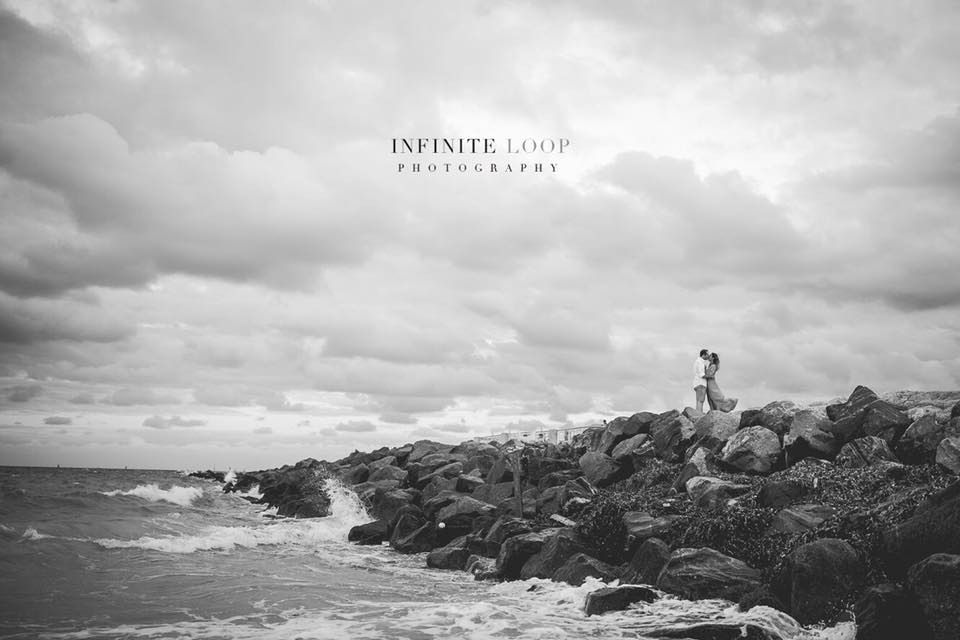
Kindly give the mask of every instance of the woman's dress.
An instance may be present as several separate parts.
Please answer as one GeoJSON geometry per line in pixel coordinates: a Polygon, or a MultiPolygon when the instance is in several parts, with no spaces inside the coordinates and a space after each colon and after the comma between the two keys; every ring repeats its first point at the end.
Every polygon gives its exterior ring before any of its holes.
{"type": "Polygon", "coordinates": [[[719,409],[720,411],[729,412],[733,411],[737,404],[738,399],[734,398],[726,398],[720,389],[715,378],[717,367],[711,364],[706,371],[707,387],[707,398],[711,409],[719,409]]]}

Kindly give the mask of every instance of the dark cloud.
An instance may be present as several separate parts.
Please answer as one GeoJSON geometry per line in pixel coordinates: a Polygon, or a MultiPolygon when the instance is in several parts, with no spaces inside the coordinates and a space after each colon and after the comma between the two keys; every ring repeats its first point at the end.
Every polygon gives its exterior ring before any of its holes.
{"type": "Polygon", "coordinates": [[[8,402],[23,403],[33,400],[43,392],[43,386],[38,384],[21,384],[5,389],[8,402]]]}
{"type": "Polygon", "coordinates": [[[50,416],[44,419],[44,424],[49,425],[72,425],[72,418],[68,417],[60,416],[50,416]]]}
{"type": "Polygon", "coordinates": [[[91,405],[96,403],[96,400],[93,394],[84,392],[85,393],[80,393],[72,397],[69,401],[74,404],[85,405],[91,405]]]}
{"type": "Polygon", "coordinates": [[[110,395],[102,399],[102,402],[119,406],[155,405],[174,404],[180,404],[180,400],[171,395],[160,393],[152,389],[146,388],[134,388],[129,387],[116,390],[110,395]]]}
{"type": "Polygon", "coordinates": [[[135,326],[122,322],[102,308],[84,304],[69,304],[46,301],[24,301],[0,293],[0,342],[27,344],[40,341],[59,340],[103,342],[107,343],[121,341],[135,334],[135,326]]]}

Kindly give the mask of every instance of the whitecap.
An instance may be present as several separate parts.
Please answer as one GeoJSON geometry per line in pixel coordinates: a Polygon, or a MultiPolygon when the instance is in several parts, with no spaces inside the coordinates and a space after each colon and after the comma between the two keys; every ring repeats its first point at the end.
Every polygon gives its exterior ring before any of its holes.
{"type": "Polygon", "coordinates": [[[111,491],[101,492],[105,496],[135,496],[153,502],[165,502],[182,506],[189,506],[197,499],[203,495],[203,490],[196,487],[173,486],[168,489],[162,489],[156,484],[149,484],[145,485],[139,485],[133,489],[125,491],[119,489],[111,491]]]}

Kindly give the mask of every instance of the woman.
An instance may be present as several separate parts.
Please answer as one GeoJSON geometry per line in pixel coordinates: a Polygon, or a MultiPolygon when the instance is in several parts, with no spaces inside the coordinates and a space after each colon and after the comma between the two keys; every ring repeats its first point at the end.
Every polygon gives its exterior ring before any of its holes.
{"type": "Polygon", "coordinates": [[[719,358],[717,353],[710,353],[710,363],[706,370],[705,377],[707,380],[707,398],[711,409],[718,409],[725,412],[731,412],[736,407],[738,400],[735,398],[726,398],[720,389],[716,381],[715,377],[719,367],[719,358]]]}

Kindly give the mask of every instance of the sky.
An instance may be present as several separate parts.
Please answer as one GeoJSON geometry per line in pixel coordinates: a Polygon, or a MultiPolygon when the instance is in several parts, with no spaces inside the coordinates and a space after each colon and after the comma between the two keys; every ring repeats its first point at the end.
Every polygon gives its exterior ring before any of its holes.
{"type": "Polygon", "coordinates": [[[960,389],[960,5],[952,1],[546,2],[190,2],[0,0],[0,464],[172,468],[263,468],[430,438],[448,443],[507,430],[580,426],[643,410],[661,411],[693,404],[692,363],[701,347],[721,354],[719,385],[745,409],[779,399],[830,400],[863,383],[876,391],[960,389]],[[394,138],[494,138],[497,153],[436,156],[391,153],[394,138]],[[506,154],[506,143],[570,141],[563,151],[506,154]],[[398,169],[417,162],[455,162],[450,173],[398,169]],[[556,168],[519,172],[521,163],[556,168]]]}

